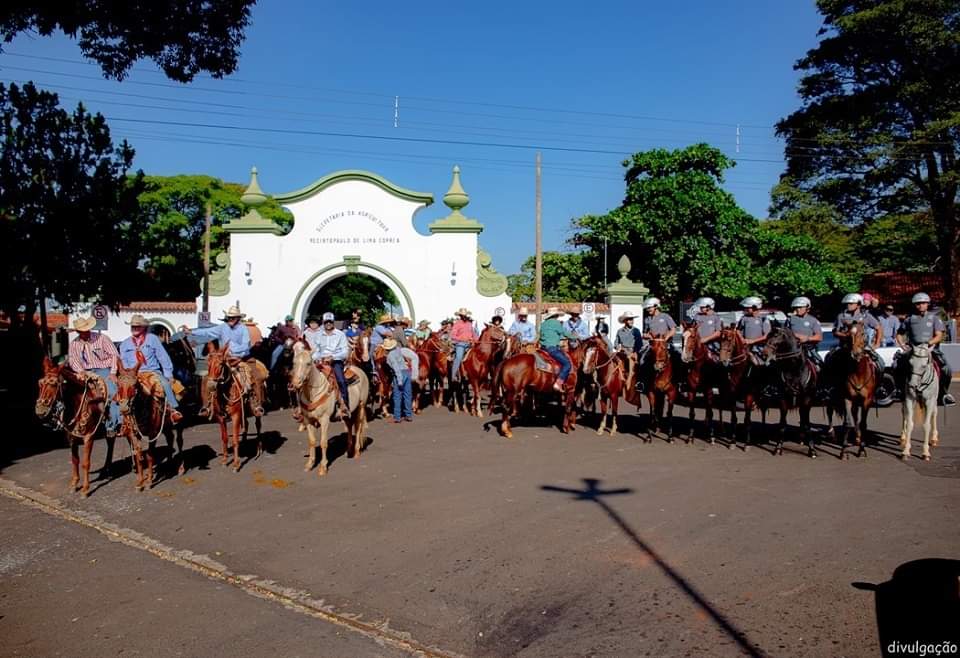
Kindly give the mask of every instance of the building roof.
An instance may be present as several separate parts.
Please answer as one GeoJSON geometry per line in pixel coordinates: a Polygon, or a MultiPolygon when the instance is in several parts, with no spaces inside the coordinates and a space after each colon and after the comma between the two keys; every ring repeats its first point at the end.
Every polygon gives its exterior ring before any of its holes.
{"type": "Polygon", "coordinates": [[[176,312],[193,313],[197,312],[197,305],[195,301],[133,301],[128,304],[118,306],[113,310],[118,311],[149,312],[176,312]]]}
{"type": "Polygon", "coordinates": [[[865,276],[861,286],[863,292],[867,292],[879,296],[881,304],[889,303],[898,306],[909,306],[911,298],[916,292],[923,291],[930,295],[934,305],[943,305],[946,295],[942,276],[936,273],[914,272],[880,272],[865,276]]]}
{"type": "MultiPolygon", "coordinates": [[[[574,311],[582,311],[582,302],[544,302],[543,305],[544,310],[551,307],[556,307],[567,313],[574,311]]],[[[514,314],[520,307],[526,307],[532,314],[540,314],[535,302],[513,302],[511,309],[514,314]]],[[[609,312],[609,306],[606,304],[594,302],[594,314],[598,313],[605,314],[609,312]]]]}

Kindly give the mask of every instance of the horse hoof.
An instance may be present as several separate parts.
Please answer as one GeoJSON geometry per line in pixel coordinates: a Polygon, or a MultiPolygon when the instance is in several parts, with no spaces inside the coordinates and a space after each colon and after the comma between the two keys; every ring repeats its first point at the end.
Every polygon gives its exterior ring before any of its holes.
{"type": "Polygon", "coordinates": [[[313,469],[315,463],[311,462],[307,462],[305,465],[303,471],[308,472],[313,469]]]}
{"type": "Polygon", "coordinates": [[[604,431],[604,428],[600,427],[596,432],[596,433],[598,436],[603,435],[604,431]]]}
{"type": "Polygon", "coordinates": [[[809,458],[814,459],[816,459],[817,458],[817,454],[813,452],[809,453],[809,458]]]}
{"type": "Polygon", "coordinates": [[[325,466],[320,466],[322,467],[318,468],[317,473],[318,477],[324,477],[327,473],[327,467],[325,466]]]}
{"type": "Polygon", "coordinates": [[[923,461],[928,462],[932,461],[931,460],[931,456],[929,455],[924,455],[923,457],[923,461]]]}
{"type": "Polygon", "coordinates": [[[139,492],[143,492],[144,490],[144,484],[142,483],[138,483],[136,486],[137,491],[139,492]]]}
{"type": "Polygon", "coordinates": [[[186,470],[184,465],[181,465],[178,470],[178,475],[184,475],[186,470]]]}
{"type": "Polygon", "coordinates": [[[902,454],[900,457],[901,461],[906,462],[909,460],[909,454],[902,454]]]}
{"type": "Polygon", "coordinates": [[[88,498],[90,493],[88,489],[83,489],[80,491],[80,495],[84,498],[88,498]]]}

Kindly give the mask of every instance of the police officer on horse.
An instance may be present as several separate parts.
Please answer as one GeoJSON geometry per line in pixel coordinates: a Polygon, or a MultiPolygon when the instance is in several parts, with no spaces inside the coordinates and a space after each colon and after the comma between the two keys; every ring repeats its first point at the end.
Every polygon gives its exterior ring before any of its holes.
{"type": "Polygon", "coordinates": [[[947,392],[952,375],[951,370],[938,346],[946,336],[946,328],[940,317],[929,310],[930,296],[923,292],[919,292],[911,298],[916,311],[901,324],[897,337],[897,343],[904,351],[897,355],[897,370],[903,382],[903,371],[908,359],[903,357],[914,347],[920,345],[927,345],[932,348],[931,353],[933,359],[939,367],[940,375],[938,403],[950,406],[956,403],[953,396],[947,392]]]}
{"type": "Polygon", "coordinates": [[[792,314],[787,317],[785,326],[793,332],[804,353],[815,365],[819,369],[822,365],[822,360],[816,348],[822,340],[822,326],[818,319],[809,312],[811,304],[810,299],[804,296],[798,296],[791,302],[792,314]]]}

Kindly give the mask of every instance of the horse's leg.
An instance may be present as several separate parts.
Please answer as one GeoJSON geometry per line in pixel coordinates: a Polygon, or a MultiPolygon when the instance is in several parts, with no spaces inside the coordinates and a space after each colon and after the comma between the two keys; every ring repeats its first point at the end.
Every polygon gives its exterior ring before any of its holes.
{"type": "Polygon", "coordinates": [[[930,439],[932,432],[933,423],[936,413],[936,399],[931,400],[925,400],[922,407],[924,414],[924,439],[922,457],[924,461],[930,461],[931,457],[930,450],[930,439]]]}
{"type": "Polygon", "coordinates": [[[852,430],[850,419],[853,413],[851,400],[844,399],[843,403],[844,407],[844,413],[842,431],[841,451],[840,456],[841,460],[846,460],[850,457],[846,454],[846,449],[848,441],[848,436],[852,430]]]}
{"type": "Polygon", "coordinates": [[[344,423],[347,437],[346,440],[346,453],[348,458],[352,459],[356,457],[356,447],[355,443],[356,439],[355,431],[355,427],[353,423],[352,414],[344,423]]]}
{"type": "Polygon", "coordinates": [[[328,414],[324,413],[321,417],[319,422],[321,435],[320,440],[321,458],[317,472],[318,476],[322,477],[327,474],[328,468],[327,452],[329,436],[329,425],[330,423],[328,414]]]}
{"type": "Polygon", "coordinates": [[[133,467],[137,480],[134,488],[141,492],[144,488],[144,482],[142,456],[139,442],[132,437],[132,433],[125,434],[131,450],[133,467]]]}
{"type": "Polygon", "coordinates": [[[507,438],[512,438],[513,434],[510,425],[511,414],[517,414],[516,401],[516,394],[511,390],[505,387],[504,392],[502,414],[502,418],[500,430],[502,435],[507,438]]]}
{"type": "MultiPolygon", "coordinates": [[[[712,446],[715,442],[715,429],[713,421],[713,413],[714,399],[712,391],[708,389],[704,394],[706,434],[706,437],[712,446]]],[[[693,408],[695,397],[695,392],[691,401],[691,419],[693,416],[693,408]]],[[[691,422],[691,432],[692,434],[692,420],[691,422]]],[[[691,444],[693,436],[691,435],[691,444]]]]}
{"type": "Polygon", "coordinates": [[[601,417],[600,424],[597,431],[597,435],[602,435],[606,429],[607,411],[607,394],[602,392],[601,393],[600,399],[601,417]]]}
{"type": "Polygon", "coordinates": [[[108,436],[105,441],[107,449],[104,463],[98,478],[109,478],[111,474],[114,450],[116,438],[115,436],[108,436]]]}
{"type": "Polygon", "coordinates": [[[217,418],[220,428],[222,446],[221,455],[221,464],[226,467],[228,463],[229,445],[229,438],[227,430],[227,420],[225,415],[222,412],[217,418]]]}
{"type": "Polygon", "coordinates": [[[867,450],[866,450],[868,438],[867,433],[867,428],[869,404],[861,403],[857,411],[859,418],[859,422],[857,422],[857,437],[859,446],[858,457],[863,456],[865,459],[867,456],[867,450]]]}
{"type": "Polygon", "coordinates": [[[146,450],[147,471],[146,480],[146,484],[147,488],[152,488],[154,484],[154,448],[153,444],[148,442],[146,450]]]}
{"type": "Polygon", "coordinates": [[[80,461],[79,454],[79,443],[71,437],[67,437],[70,442],[72,471],[72,477],[70,486],[71,490],[75,492],[79,489],[79,465],[80,461]]]}
{"type": "Polygon", "coordinates": [[[644,442],[652,443],[655,429],[657,422],[656,395],[651,386],[647,396],[649,411],[646,437],[644,442]]]}
{"type": "Polygon", "coordinates": [[[800,425],[801,441],[806,441],[808,448],[808,457],[815,459],[817,456],[815,442],[816,442],[814,434],[811,430],[810,423],[810,413],[813,401],[812,398],[802,402],[799,410],[800,418],[800,425]]]}
{"type": "Polygon", "coordinates": [[[611,400],[611,404],[612,422],[610,432],[612,436],[618,434],[618,428],[617,421],[619,400],[620,396],[618,391],[617,394],[613,395],[611,400]]]}
{"type": "Polygon", "coordinates": [[[745,409],[744,416],[745,433],[744,452],[748,451],[752,444],[751,428],[752,424],[752,420],[753,402],[752,397],[748,395],[744,400],[744,405],[745,409]]]}
{"type": "MultiPolygon", "coordinates": [[[[737,444],[737,423],[736,400],[731,398],[730,423],[731,424],[728,445],[728,449],[734,448],[737,444]]],[[[722,424],[722,411],[721,409],[721,426],[722,424]]]]}
{"type": "Polygon", "coordinates": [[[177,453],[179,462],[178,475],[184,475],[186,468],[185,457],[183,450],[183,428],[179,426],[174,430],[176,437],[177,453]]]}
{"type": "Polygon", "coordinates": [[[304,467],[304,471],[309,471],[316,465],[316,451],[317,443],[315,433],[315,425],[311,422],[307,422],[308,444],[308,453],[306,462],[304,467]]]}
{"type": "Polygon", "coordinates": [[[473,403],[474,415],[477,417],[483,417],[481,401],[481,385],[479,379],[471,380],[474,398],[472,402],[473,403]]]}
{"type": "Polygon", "coordinates": [[[675,391],[670,391],[665,394],[666,410],[666,431],[668,443],[673,443],[674,439],[673,432],[673,413],[676,395],[675,391]]]}
{"type": "Polygon", "coordinates": [[[359,458],[364,447],[366,427],[366,410],[363,404],[358,406],[353,418],[355,435],[354,448],[354,454],[350,455],[354,458],[359,458]]]}
{"type": "Polygon", "coordinates": [[[233,465],[235,473],[240,471],[240,463],[239,450],[241,426],[243,426],[245,432],[245,421],[242,408],[243,401],[241,400],[231,413],[231,422],[233,454],[233,465]]]}
{"type": "Polygon", "coordinates": [[[783,446],[786,430],[786,425],[787,407],[786,403],[781,402],[780,407],[780,420],[778,424],[778,433],[777,442],[774,451],[774,455],[783,455],[783,446]]]}
{"type": "Polygon", "coordinates": [[[902,403],[902,430],[900,438],[901,455],[901,459],[905,461],[909,459],[911,447],[910,445],[914,424],[914,414],[915,402],[911,394],[908,389],[905,393],[902,403]]]}
{"type": "Polygon", "coordinates": [[[90,466],[93,443],[93,437],[89,437],[84,440],[84,451],[82,463],[81,465],[83,469],[83,485],[81,489],[81,495],[86,498],[89,494],[90,482],[90,466]]]}
{"type": "Polygon", "coordinates": [[[258,458],[262,455],[263,451],[262,436],[262,416],[255,416],[254,418],[256,433],[257,443],[257,447],[256,458],[258,458]]]}

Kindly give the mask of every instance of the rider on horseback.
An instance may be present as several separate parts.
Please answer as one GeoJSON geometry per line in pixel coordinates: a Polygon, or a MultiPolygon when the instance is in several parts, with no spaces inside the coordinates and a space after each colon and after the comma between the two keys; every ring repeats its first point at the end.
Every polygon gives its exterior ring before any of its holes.
{"type": "Polygon", "coordinates": [[[785,326],[792,330],[805,354],[815,365],[819,369],[822,365],[822,360],[817,350],[818,345],[822,339],[822,328],[818,319],[809,313],[811,303],[808,297],[798,296],[790,303],[794,313],[787,317],[785,326]]]}
{"type": "Polygon", "coordinates": [[[570,318],[563,323],[564,328],[572,334],[577,336],[578,340],[587,340],[590,336],[588,324],[580,318],[581,312],[577,310],[569,312],[570,318]]]}
{"type": "Polygon", "coordinates": [[[951,370],[938,346],[943,340],[946,334],[945,325],[939,316],[929,311],[930,296],[923,292],[918,292],[912,299],[916,312],[907,318],[901,325],[896,337],[898,345],[904,350],[896,356],[898,374],[902,375],[903,367],[908,361],[903,355],[908,354],[913,347],[926,344],[931,348],[932,357],[940,367],[939,398],[938,403],[949,406],[956,404],[953,396],[947,392],[952,376],[951,370]]]}
{"type": "Polygon", "coordinates": [[[766,341],[771,329],[769,320],[765,317],[761,317],[759,311],[763,303],[762,299],[756,296],[749,296],[740,301],[740,305],[743,309],[743,315],[737,323],[737,330],[744,339],[745,344],[755,356],[755,364],[759,365],[763,362],[761,354],[763,345],[766,341]]]}
{"type": "Polygon", "coordinates": [[[282,354],[287,341],[297,342],[300,339],[301,333],[294,320],[294,316],[289,314],[285,316],[284,323],[276,328],[276,336],[278,343],[271,353],[270,371],[273,371],[282,354]]]}
{"type": "Polygon", "coordinates": [[[516,318],[508,330],[509,335],[515,337],[517,343],[516,347],[521,348],[527,345],[531,345],[535,343],[537,338],[537,332],[534,324],[528,321],[529,310],[525,307],[521,307],[517,312],[516,318]]]}
{"type": "MultiPolygon", "coordinates": [[[[883,336],[882,328],[874,316],[862,310],[863,297],[858,293],[848,293],[841,302],[846,305],[846,309],[838,314],[833,329],[833,335],[838,338],[846,338],[850,336],[850,325],[855,322],[860,322],[864,327],[872,330],[872,339],[866,347],[867,352],[876,365],[878,373],[883,373],[885,368],[883,360],[875,350],[881,343],[883,336]]],[[[839,345],[830,351],[825,359],[824,366],[829,367],[839,345]]]]}
{"type": "Polygon", "coordinates": [[[460,367],[467,349],[479,338],[471,319],[473,314],[467,309],[462,307],[456,313],[459,319],[454,324],[450,334],[450,338],[453,342],[455,349],[455,354],[452,373],[452,381],[459,382],[460,378],[460,367]]]}
{"type": "Polygon", "coordinates": [[[171,381],[173,377],[173,364],[163,345],[157,336],[148,332],[149,322],[141,315],[132,315],[130,322],[131,335],[120,344],[119,352],[124,368],[131,369],[139,365],[139,372],[155,372],[164,390],[166,404],[169,409],[169,420],[174,424],[181,422],[183,417],[178,410],[178,402],[171,385],[171,381]]]}
{"type": "Polygon", "coordinates": [[[313,361],[318,364],[329,365],[332,370],[340,392],[339,413],[341,419],[345,419],[349,413],[347,382],[344,373],[344,362],[350,353],[346,335],[334,326],[335,318],[332,312],[325,312],[322,317],[323,323],[323,331],[317,338],[316,347],[312,354],[313,361]]]}
{"type": "Polygon", "coordinates": [[[107,413],[104,424],[107,437],[114,437],[120,425],[120,413],[118,405],[113,401],[117,391],[116,377],[118,354],[115,346],[105,334],[92,331],[98,321],[92,317],[75,319],[72,327],[79,335],[69,344],[68,363],[72,371],[79,374],[96,375],[105,382],[107,390],[107,413]]]}
{"type": "Polygon", "coordinates": [[[625,354],[628,368],[628,379],[632,375],[635,368],[637,355],[643,344],[643,338],[642,333],[639,328],[633,326],[633,321],[637,316],[628,310],[620,315],[618,319],[623,325],[617,332],[614,343],[614,349],[618,350],[621,354],[625,354]]]}
{"type": "Polygon", "coordinates": [[[563,392],[566,380],[570,373],[572,366],[570,359],[560,346],[561,340],[565,338],[572,341],[578,340],[578,336],[566,329],[558,319],[565,313],[556,307],[549,307],[546,312],[540,328],[540,344],[561,366],[556,380],[553,385],[554,391],[563,392]]]}
{"type": "Polygon", "coordinates": [[[711,357],[715,360],[719,349],[719,341],[722,324],[720,317],[715,313],[715,302],[713,298],[704,296],[694,302],[694,308],[698,311],[693,318],[697,325],[697,329],[701,343],[706,346],[711,357]]]}
{"type": "MultiPolygon", "coordinates": [[[[673,344],[672,339],[676,332],[676,323],[670,315],[660,310],[660,300],[655,297],[651,297],[644,301],[643,307],[647,314],[644,320],[644,327],[643,338],[647,340],[660,339],[666,340],[668,349],[673,350],[673,344]]],[[[645,367],[650,348],[649,343],[645,343],[641,348],[638,354],[638,366],[641,370],[645,367]]],[[[644,377],[637,377],[637,390],[643,392],[644,377]]]]}

